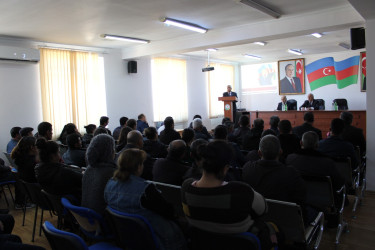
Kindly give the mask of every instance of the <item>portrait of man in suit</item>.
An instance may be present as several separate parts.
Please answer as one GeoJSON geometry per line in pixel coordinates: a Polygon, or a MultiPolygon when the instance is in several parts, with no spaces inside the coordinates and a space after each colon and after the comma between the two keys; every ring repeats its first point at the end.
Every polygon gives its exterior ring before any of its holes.
{"type": "Polygon", "coordinates": [[[299,61],[301,60],[296,60],[296,64],[292,61],[286,62],[285,67],[280,67],[280,63],[279,66],[279,91],[280,95],[283,94],[303,94],[303,78],[301,81],[300,77],[304,77],[304,69],[301,68],[305,65],[302,65],[299,61]],[[298,74],[296,74],[295,64],[297,66],[298,70],[298,74]]]}

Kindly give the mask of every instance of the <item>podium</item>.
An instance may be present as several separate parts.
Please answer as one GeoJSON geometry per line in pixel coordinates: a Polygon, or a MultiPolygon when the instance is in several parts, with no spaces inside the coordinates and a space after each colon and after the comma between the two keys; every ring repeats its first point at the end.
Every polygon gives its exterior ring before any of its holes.
{"type": "Polygon", "coordinates": [[[230,97],[219,97],[218,100],[224,102],[224,117],[228,117],[234,122],[235,117],[233,117],[233,102],[237,102],[237,97],[233,96],[228,96],[230,97]]]}

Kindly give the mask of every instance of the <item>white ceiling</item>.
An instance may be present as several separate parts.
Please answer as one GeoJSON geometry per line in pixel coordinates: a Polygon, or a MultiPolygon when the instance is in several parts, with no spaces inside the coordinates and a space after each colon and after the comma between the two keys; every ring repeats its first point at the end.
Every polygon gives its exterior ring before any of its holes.
{"type": "Polygon", "coordinates": [[[118,48],[123,49],[123,59],[143,56],[173,54],[182,54],[190,56],[206,57],[205,48],[216,47],[220,50],[210,54],[212,58],[229,61],[244,63],[250,63],[255,61],[242,57],[246,53],[258,55],[265,61],[291,56],[285,50],[289,48],[301,49],[305,54],[313,54],[340,51],[344,51],[336,44],[343,42],[350,44],[349,28],[364,24],[364,20],[346,0],[271,0],[259,1],[282,14],[281,18],[277,20],[236,0],[96,0],[0,0],[0,37],[24,39],[40,42],[106,48],[118,48]],[[159,20],[164,17],[168,17],[194,23],[209,29],[206,34],[197,34],[193,32],[173,27],[168,27],[159,20]],[[146,39],[151,40],[151,44],[141,45],[124,42],[105,40],[99,36],[103,34],[112,34],[146,39]],[[324,33],[323,37],[319,39],[307,35],[315,31],[324,33]],[[267,46],[261,47],[251,43],[257,40],[263,40],[268,42],[267,46]]]}

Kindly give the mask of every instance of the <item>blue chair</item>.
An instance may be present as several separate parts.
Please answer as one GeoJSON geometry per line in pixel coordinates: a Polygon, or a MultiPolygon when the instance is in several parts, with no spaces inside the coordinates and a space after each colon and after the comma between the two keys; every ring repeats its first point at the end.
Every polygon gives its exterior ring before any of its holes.
{"type": "Polygon", "coordinates": [[[102,216],[93,210],[88,208],[75,206],[69,200],[65,198],[61,198],[61,202],[64,207],[69,210],[69,211],[77,221],[80,226],[81,231],[88,237],[92,239],[99,240],[104,240],[113,239],[113,235],[111,234],[106,222],[102,216]]]}
{"type": "Polygon", "coordinates": [[[115,235],[116,242],[118,246],[125,249],[140,250],[149,249],[147,250],[159,249],[158,241],[155,233],[152,227],[146,218],[140,215],[135,214],[131,214],[118,211],[108,206],[106,210],[107,211],[108,219],[112,229],[114,231],[115,235]]]}
{"type": "Polygon", "coordinates": [[[118,250],[122,249],[115,246],[105,242],[100,242],[91,246],[87,246],[85,242],[84,242],[82,238],[75,234],[57,229],[49,222],[45,221],[42,228],[52,249],[53,250],[97,250],[118,250]]]}

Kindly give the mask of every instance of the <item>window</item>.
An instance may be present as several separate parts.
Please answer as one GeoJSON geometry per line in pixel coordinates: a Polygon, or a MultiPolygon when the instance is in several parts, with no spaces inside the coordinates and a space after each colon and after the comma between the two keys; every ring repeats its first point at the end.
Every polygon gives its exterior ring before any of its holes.
{"type": "Polygon", "coordinates": [[[81,132],[84,126],[90,123],[97,124],[101,116],[107,113],[106,106],[104,76],[103,58],[99,58],[96,53],[51,49],[45,49],[41,49],[40,72],[42,98],[43,120],[52,123],[55,137],[61,132],[66,123],[74,123],[81,132]]]}
{"type": "Polygon", "coordinates": [[[172,116],[175,122],[183,122],[188,120],[187,90],[186,61],[181,59],[161,58],[154,58],[152,61],[152,85],[154,117],[154,121],[163,121],[168,116],[172,116]]]}
{"type": "Polygon", "coordinates": [[[208,100],[209,102],[209,118],[215,118],[224,115],[223,103],[218,101],[218,97],[221,97],[223,93],[227,90],[227,85],[232,85],[233,90],[235,93],[234,84],[234,66],[230,65],[215,63],[210,63],[210,66],[215,68],[215,70],[208,72],[208,88],[209,96],[208,100]]]}

